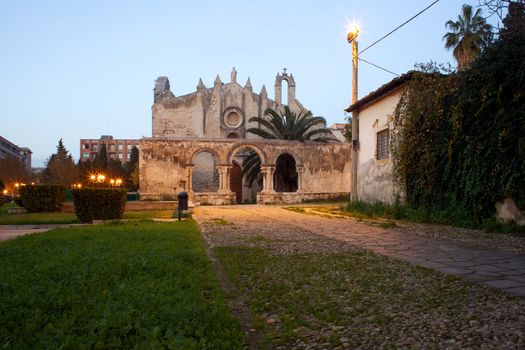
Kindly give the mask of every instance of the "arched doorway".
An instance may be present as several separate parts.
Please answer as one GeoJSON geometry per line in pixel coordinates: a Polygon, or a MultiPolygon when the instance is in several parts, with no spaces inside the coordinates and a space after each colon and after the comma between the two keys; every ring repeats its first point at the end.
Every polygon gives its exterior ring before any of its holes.
{"type": "Polygon", "coordinates": [[[230,170],[230,190],[236,194],[236,203],[238,204],[242,204],[243,202],[243,184],[241,172],[241,167],[234,161],[231,169],[230,170]]]}
{"type": "Polygon", "coordinates": [[[229,157],[232,167],[230,171],[230,189],[236,193],[237,203],[256,203],[257,193],[262,190],[262,183],[263,183],[261,171],[261,159],[258,152],[249,146],[234,149],[229,157]],[[232,184],[234,182],[240,182],[241,186],[239,191],[233,189],[232,184]],[[236,170],[235,165],[236,165],[240,168],[236,170]],[[234,173],[239,170],[238,174],[234,173]]]}
{"type": "Polygon", "coordinates": [[[298,188],[298,175],[296,167],[296,161],[289,153],[285,153],[280,155],[277,159],[276,163],[276,167],[274,175],[274,188],[276,192],[296,192],[298,188]]]}

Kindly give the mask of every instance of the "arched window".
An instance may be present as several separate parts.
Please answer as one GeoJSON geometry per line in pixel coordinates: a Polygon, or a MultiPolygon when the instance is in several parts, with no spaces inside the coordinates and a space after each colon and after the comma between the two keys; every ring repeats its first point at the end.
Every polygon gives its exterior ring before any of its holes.
{"type": "Polygon", "coordinates": [[[283,79],[281,85],[281,103],[284,105],[288,105],[288,81],[285,79],[283,79]]]}

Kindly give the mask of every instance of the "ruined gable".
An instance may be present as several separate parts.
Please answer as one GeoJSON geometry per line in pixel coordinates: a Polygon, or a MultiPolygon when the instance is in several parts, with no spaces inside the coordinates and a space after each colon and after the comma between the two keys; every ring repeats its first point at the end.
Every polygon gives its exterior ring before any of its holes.
{"type": "Polygon", "coordinates": [[[259,94],[254,93],[249,77],[244,87],[237,83],[237,73],[234,67],[231,74],[231,82],[223,83],[217,75],[213,87],[207,88],[200,78],[195,92],[176,97],[172,91],[168,77],[162,76],[157,78],[154,89],[154,103],[152,107],[152,137],[194,138],[198,139],[255,138],[258,136],[246,134],[246,129],[258,126],[249,122],[250,117],[263,116],[266,108],[278,108],[281,104],[281,93],[287,93],[289,106],[298,112],[304,109],[301,103],[295,99],[295,82],[293,76],[286,73],[277,74],[275,86],[276,101],[269,99],[264,85],[259,94]],[[282,81],[288,82],[288,91],[282,92],[282,81]]]}

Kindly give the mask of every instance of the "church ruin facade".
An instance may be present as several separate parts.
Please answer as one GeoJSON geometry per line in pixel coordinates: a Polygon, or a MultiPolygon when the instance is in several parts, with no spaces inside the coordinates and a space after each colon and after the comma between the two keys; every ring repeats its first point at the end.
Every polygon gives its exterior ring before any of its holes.
{"type": "Polygon", "coordinates": [[[141,198],[145,200],[174,200],[179,192],[187,191],[192,201],[197,204],[284,203],[297,203],[310,200],[330,199],[348,196],[350,187],[350,144],[338,142],[325,144],[313,141],[305,142],[263,139],[246,131],[250,128],[258,128],[257,123],[248,121],[252,117],[262,117],[267,107],[278,111],[286,104],[296,113],[307,110],[295,97],[295,78],[285,71],[277,74],[274,87],[275,95],[274,100],[270,99],[264,85],[258,94],[253,92],[250,78],[242,87],[237,81],[237,71],[233,68],[230,82],[224,84],[217,75],[212,87],[206,87],[200,79],[195,92],[177,97],[172,91],[167,77],[157,77],[154,89],[154,102],[152,108],[152,138],[142,138],[140,145],[140,182],[141,198]],[[241,177],[243,162],[250,153],[256,153],[260,160],[260,181],[249,184],[245,177],[241,177]],[[285,104],[283,100],[283,82],[287,83],[285,104]],[[283,167],[293,168],[288,173],[283,175],[283,167]]]}

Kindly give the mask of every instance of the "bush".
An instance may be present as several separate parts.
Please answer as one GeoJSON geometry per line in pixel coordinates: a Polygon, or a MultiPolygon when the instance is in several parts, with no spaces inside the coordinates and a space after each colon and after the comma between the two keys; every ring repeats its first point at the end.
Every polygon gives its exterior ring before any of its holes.
{"type": "Polygon", "coordinates": [[[22,199],[20,196],[15,196],[17,197],[13,197],[13,201],[16,205],[20,207],[24,207],[22,199]]]}
{"type": "Polygon", "coordinates": [[[60,211],[62,207],[62,204],[65,199],[65,195],[66,191],[64,187],[55,185],[29,185],[29,186],[20,186],[20,204],[16,197],[15,202],[25,208],[30,212],[55,211],[60,211]]]}
{"type": "Polygon", "coordinates": [[[120,188],[82,188],[72,190],[76,217],[82,222],[91,223],[94,219],[103,220],[110,220],[119,219],[122,217],[125,207],[127,190],[120,188]]]}

